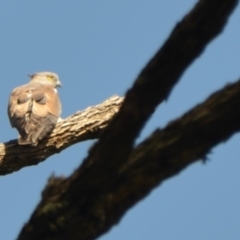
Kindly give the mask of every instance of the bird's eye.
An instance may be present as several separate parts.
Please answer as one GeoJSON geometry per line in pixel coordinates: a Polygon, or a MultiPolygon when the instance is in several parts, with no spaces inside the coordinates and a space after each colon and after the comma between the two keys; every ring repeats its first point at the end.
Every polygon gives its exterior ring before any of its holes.
{"type": "Polygon", "coordinates": [[[47,75],[47,79],[51,81],[53,80],[53,76],[51,75],[47,75]]]}

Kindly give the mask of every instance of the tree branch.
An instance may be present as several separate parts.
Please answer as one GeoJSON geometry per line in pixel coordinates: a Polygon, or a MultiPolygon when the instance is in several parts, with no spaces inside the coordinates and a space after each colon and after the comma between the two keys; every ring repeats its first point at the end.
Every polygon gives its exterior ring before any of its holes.
{"type": "Polygon", "coordinates": [[[225,1],[227,0],[200,0],[190,13],[185,16],[181,22],[176,25],[170,36],[162,47],[141,72],[133,86],[127,93],[124,101],[119,112],[113,119],[101,136],[100,140],[93,146],[84,164],[89,168],[88,174],[85,175],[87,180],[90,175],[94,176],[98,179],[100,188],[109,182],[114,177],[115,173],[128,158],[133,148],[135,140],[146,122],[151,116],[158,104],[167,98],[173,88],[189,65],[201,54],[208,43],[221,32],[229,16],[238,2],[235,0],[225,1]],[[106,167],[109,173],[106,176],[106,167]]]}
{"type": "MultiPolygon", "coordinates": [[[[43,239],[49,240],[70,239],[93,239],[99,236],[119,221],[122,215],[134,204],[145,196],[155,186],[168,177],[179,171],[206,154],[210,148],[230,136],[234,131],[239,130],[239,125],[233,120],[226,120],[226,123],[231,123],[227,131],[220,128],[222,121],[218,116],[224,107],[236,115],[236,103],[239,103],[239,83],[233,90],[222,93],[212,102],[203,108],[199,107],[191,112],[192,116],[181,119],[175,124],[170,124],[161,134],[161,131],[133,151],[134,140],[158,104],[166,98],[187,67],[198,57],[205,47],[215,36],[221,32],[230,14],[238,1],[234,0],[201,0],[189,14],[176,26],[168,40],[142,71],[133,86],[128,92],[119,113],[115,116],[101,136],[99,141],[91,150],[88,157],[79,168],[68,179],[52,177],[42,195],[42,200],[25,226],[19,236],[18,240],[43,239]],[[213,119],[221,134],[214,132],[211,128],[213,119]],[[199,118],[204,120],[204,125],[199,124],[199,118]],[[214,119],[209,110],[215,110],[214,119]],[[209,135],[203,132],[205,128],[209,130],[209,135]],[[191,149],[183,143],[190,144],[191,149]],[[206,141],[209,147],[204,147],[206,141]],[[171,135],[169,130],[174,130],[171,135]],[[182,138],[187,140],[182,142],[182,138]],[[159,138],[162,134],[163,139],[159,138]]],[[[228,119],[233,116],[224,115],[228,119]]]]}
{"type": "Polygon", "coordinates": [[[21,146],[17,144],[17,140],[13,140],[7,143],[0,144],[0,175],[5,175],[19,170],[24,167],[38,164],[52,155],[60,152],[66,148],[76,143],[91,139],[98,138],[103,129],[107,126],[109,122],[119,109],[124,99],[115,95],[106,100],[102,103],[93,107],[89,107],[83,111],[80,111],[59,122],[49,137],[37,145],[39,146],[21,146]]]}
{"type": "Polygon", "coordinates": [[[29,223],[25,225],[18,239],[21,240],[33,239],[37,236],[41,239],[79,239],[83,240],[96,238],[106,231],[120,220],[124,213],[133,205],[144,197],[155,187],[168,178],[178,173],[185,168],[196,161],[201,159],[205,160],[211,148],[226,140],[236,132],[240,130],[240,110],[239,106],[240,98],[240,80],[237,83],[229,85],[220,91],[214,94],[203,103],[197,106],[177,120],[170,123],[167,127],[162,130],[157,130],[146,140],[135,148],[127,162],[122,165],[115,174],[114,178],[106,185],[99,188],[99,179],[96,179],[94,175],[89,177],[87,180],[83,177],[89,169],[84,168],[83,166],[79,169],[69,178],[59,178],[51,177],[42,195],[42,200],[31,217],[29,223]]]}

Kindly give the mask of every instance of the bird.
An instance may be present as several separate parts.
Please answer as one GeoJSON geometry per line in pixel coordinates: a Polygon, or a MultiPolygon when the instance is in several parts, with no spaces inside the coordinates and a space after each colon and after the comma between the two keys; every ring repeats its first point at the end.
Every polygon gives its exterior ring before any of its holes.
{"type": "Polygon", "coordinates": [[[39,72],[29,75],[30,79],[29,83],[21,86],[17,87],[11,92],[8,104],[8,115],[10,123],[12,127],[17,129],[19,134],[18,139],[18,145],[30,145],[35,146],[43,139],[50,134],[53,129],[57,123],[62,118],[60,118],[62,110],[61,103],[58,94],[57,87],[61,87],[61,83],[57,74],[53,72],[39,72]]]}

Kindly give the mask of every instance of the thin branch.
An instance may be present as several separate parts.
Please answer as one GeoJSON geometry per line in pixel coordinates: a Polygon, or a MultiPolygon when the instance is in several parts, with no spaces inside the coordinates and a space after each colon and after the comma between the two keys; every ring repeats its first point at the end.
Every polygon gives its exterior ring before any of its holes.
{"type": "Polygon", "coordinates": [[[21,146],[17,144],[17,140],[13,140],[7,143],[0,144],[0,175],[8,174],[19,170],[24,167],[38,164],[52,155],[60,152],[73,144],[86,140],[98,138],[103,129],[107,126],[109,122],[119,109],[124,99],[115,95],[106,100],[97,106],[89,107],[83,111],[80,111],[61,121],[57,125],[49,137],[38,145],[34,147],[28,146],[21,146]]]}

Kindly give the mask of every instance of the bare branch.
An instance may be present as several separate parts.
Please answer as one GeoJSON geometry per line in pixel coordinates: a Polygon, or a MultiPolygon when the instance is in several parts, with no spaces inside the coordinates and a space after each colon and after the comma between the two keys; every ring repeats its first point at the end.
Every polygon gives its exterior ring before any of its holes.
{"type": "Polygon", "coordinates": [[[174,86],[179,80],[182,74],[187,68],[203,51],[209,42],[221,32],[229,16],[238,2],[235,0],[225,1],[227,0],[200,0],[190,13],[185,16],[181,22],[176,25],[170,36],[162,47],[141,72],[133,86],[127,93],[120,110],[103,133],[100,139],[91,150],[87,159],[84,164],[91,168],[88,173],[90,175],[94,174],[99,180],[99,187],[103,186],[114,178],[115,173],[128,158],[131,153],[135,141],[145,123],[151,116],[158,104],[167,98],[174,86]],[[110,170],[106,176],[106,166],[110,170]]]}
{"type": "MultiPolygon", "coordinates": [[[[165,180],[179,172],[197,160],[206,159],[206,154],[216,145],[227,139],[240,129],[240,110],[239,106],[240,98],[240,81],[230,85],[220,91],[214,94],[202,104],[197,106],[177,120],[170,123],[165,129],[156,131],[146,140],[135,149],[126,163],[119,168],[110,182],[99,189],[99,180],[93,175],[86,179],[83,176],[87,173],[89,169],[82,167],[75,172],[70,178],[59,178],[51,177],[45,190],[42,195],[42,201],[37,207],[29,222],[23,229],[18,239],[30,239],[37,235],[41,237],[38,239],[65,239],[65,235],[70,239],[93,239],[105,232],[113,225],[117,223],[126,211],[133,205],[144,197],[155,187],[165,180]]],[[[106,165],[106,176],[108,173],[108,169],[106,165]]]]}
{"type": "MultiPolygon", "coordinates": [[[[223,134],[209,137],[210,145],[197,155],[194,146],[190,149],[181,142],[181,135],[188,126],[192,131],[200,116],[207,116],[203,124],[196,127],[197,132],[191,131],[186,131],[188,139],[187,143],[196,139],[199,146],[204,146],[205,139],[208,135],[203,133],[203,127],[212,126],[211,121],[215,120],[214,124],[219,127],[222,120],[218,115],[222,116],[221,109],[227,106],[227,113],[231,110],[235,113],[236,102],[239,103],[239,83],[236,92],[232,90],[220,93],[217,103],[213,100],[210,105],[214,103],[215,118],[211,118],[209,110],[201,109],[193,110],[189,122],[185,118],[175,125],[170,125],[166,130],[175,129],[174,135],[163,134],[164,138],[157,141],[153,146],[149,145],[132,152],[134,140],[158,104],[168,96],[171,90],[190,63],[196,59],[206,46],[223,28],[230,14],[238,1],[234,0],[201,0],[195,7],[175,28],[170,37],[161,49],[143,70],[132,88],[127,94],[119,113],[115,116],[101,136],[99,141],[91,150],[89,155],[80,168],[75,171],[69,178],[51,178],[42,196],[42,200],[19,236],[18,240],[43,239],[50,240],[69,239],[93,239],[99,236],[119,221],[122,215],[135,203],[145,196],[155,186],[165,179],[206,154],[209,149],[236,131],[236,122],[228,120],[234,123],[228,130],[218,129],[223,134]],[[149,159],[147,155],[141,156],[145,151],[153,159],[149,159]],[[221,97],[228,100],[222,102],[221,97]],[[200,136],[195,136],[196,132],[200,136]],[[181,162],[180,155],[183,159],[181,162]]],[[[232,117],[226,115],[226,119],[232,119],[232,117]]],[[[156,134],[156,138],[160,137],[156,134]]]]}
{"type": "Polygon", "coordinates": [[[52,155],[60,152],[66,148],[76,143],[91,139],[98,138],[102,130],[107,126],[109,122],[119,109],[124,99],[115,95],[106,100],[102,103],[93,107],[89,107],[83,111],[80,111],[65,119],[59,122],[49,137],[49,138],[43,141],[37,146],[22,146],[18,145],[16,140],[13,140],[7,143],[0,144],[0,175],[8,174],[19,170],[24,167],[37,164],[52,155]]]}

